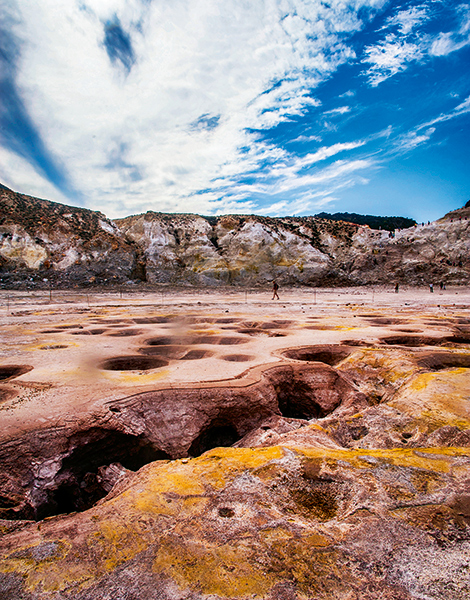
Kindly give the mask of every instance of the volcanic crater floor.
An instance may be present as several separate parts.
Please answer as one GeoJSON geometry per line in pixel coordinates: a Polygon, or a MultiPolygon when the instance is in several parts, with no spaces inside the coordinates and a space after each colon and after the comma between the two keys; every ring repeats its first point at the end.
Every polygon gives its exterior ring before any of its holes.
{"type": "Polygon", "coordinates": [[[470,595],[470,291],[460,288],[433,294],[419,290],[395,292],[361,289],[338,290],[282,290],[280,302],[261,292],[167,290],[163,293],[34,292],[2,292],[0,374],[0,597],[6,600],[212,600],[239,599],[292,600],[467,599],[470,595]]]}

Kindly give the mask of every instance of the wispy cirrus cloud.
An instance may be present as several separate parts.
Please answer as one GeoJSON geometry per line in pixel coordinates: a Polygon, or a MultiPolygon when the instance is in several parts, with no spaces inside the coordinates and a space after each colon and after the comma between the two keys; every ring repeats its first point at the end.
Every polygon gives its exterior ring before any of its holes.
{"type": "Polygon", "coordinates": [[[401,10],[387,20],[382,30],[387,32],[385,38],[365,48],[363,62],[370,65],[366,73],[371,86],[375,87],[397,74],[404,71],[411,65],[429,60],[433,56],[444,56],[461,49],[470,44],[470,5],[466,4],[453,6],[455,28],[449,31],[427,32],[425,26],[432,21],[439,24],[440,13],[435,7],[436,3],[428,0],[420,5],[401,10]]]}
{"type": "Polygon", "coordinates": [[[406,152],[410,151],[423,144],[428,142],[432,136],[435,131],[435,127],[430,127],[423,133],[419,134],[418,131],[410,131],[403,135],[399,136],[395,143],[395,147],[401,151],[406,152]]]}
{"type": "Polygon", "coordinates": [[[401,10],[389,18],[382,29],[388,32],[385,39],[376,44],[367,47],[364,52],[365,56],[362,61],[370,65],[367,73],[370,84],[374,87],[407,68],[410,64],[421,60],[426,51],[425,45],[420,37],[416,33],[417,28],[428,20],[428,10],[423,7],[412,7],[405,10],[401,10]],[[389,31],[394,29],[397,31],[389,31]]]}
{"type": "Polygon", "coordinates": [[[458,28],[456,30],[452,31],[441,32],[433,39],[430,50],[430,54],[434,56],[445,56],[449,54],[462,49],[470,44],[470,5],[464,4],[457,7],[457,12],[459,24],[458,28]]]}

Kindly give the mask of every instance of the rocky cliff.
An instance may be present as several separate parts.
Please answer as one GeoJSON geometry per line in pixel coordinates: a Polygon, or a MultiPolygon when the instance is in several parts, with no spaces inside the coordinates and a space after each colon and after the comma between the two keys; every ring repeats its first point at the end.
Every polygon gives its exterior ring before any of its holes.
{"type": "Polygon", "coordinates": [[[27,282],[31,285],[49,283],[78,284],[122,282],[138,275],[138,250],[126,238],[116,225],[101,213],[60,204],[16,193],[2,186],[0,190],[0,274],[3,285],[7,286],[27,282]]]}
{"type": "Polygon", "coordinates": [[[275,278],[283,285],[308,285],[419,284],[438,283],[461,285],[470,283],[470,207],[465,207],[446,215],[440,220],[393,232],[374,230],[366,226],[311,217],[287,217],[277,218],[233,215],[213,217],[184,214],[166,214],[151,212],[111,221],[99,213],[24,196],[3,188],[0,199],[0,268],[4,287],[26,281],[42,283],[45,279],[63,284],[122,283],[130,280],[147,281],[152,284],[233,285],[263,285],[275,278]]]}

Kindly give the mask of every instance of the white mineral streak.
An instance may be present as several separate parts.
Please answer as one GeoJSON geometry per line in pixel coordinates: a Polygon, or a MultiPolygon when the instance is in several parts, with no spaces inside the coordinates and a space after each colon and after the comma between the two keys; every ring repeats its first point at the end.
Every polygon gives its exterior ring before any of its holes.
{"type": "Polygon", "coordinates": [[[42,246],[37,243],[25,232],[15,226],[11,229],[11,236],[4,236],[1,242],[0,249],[0,255],[5,258],[23,265],[30,269],[38,269],[48,257],[47,250],[42,246]]]}

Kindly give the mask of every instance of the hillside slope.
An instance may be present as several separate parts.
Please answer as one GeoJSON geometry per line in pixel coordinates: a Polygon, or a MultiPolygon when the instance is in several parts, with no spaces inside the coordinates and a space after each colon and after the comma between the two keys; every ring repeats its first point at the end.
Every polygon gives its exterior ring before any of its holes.
{"type": "Polygon", "coordinates": [[[449,213],[437,221],[392,232],[375,230],[362,225],[313,217],[287,217],[275,218],[252,215],[232,215],[216,217],[149,212],[112,221],[100,213],[25,196],[0,187],[0,277],[3,288],[21,285],[46,285],[45,280],[56,285],[81,285],[123,283],[130,281],[146,281],[151,284],[220,285],[265,285],[275,277],[281,285],[330,285],[405,284],[416,285],[442,282],[457,285],[470,284],[470,207],[449,213]]]}
{"type": "Polygon", "coordinates": [[[135,276],[139,252],[125,237],[113,222],[100,213],[85,209],[68,206],[20,194],[3,187],[0,190],[0,273],[3,285],[14,284],[27,280],[31,282],[41,282],[45,279],[54,283],[74,284],[120,282],[135,276]]]}

